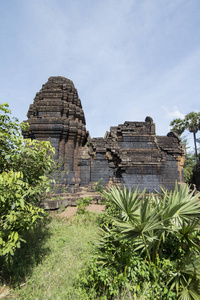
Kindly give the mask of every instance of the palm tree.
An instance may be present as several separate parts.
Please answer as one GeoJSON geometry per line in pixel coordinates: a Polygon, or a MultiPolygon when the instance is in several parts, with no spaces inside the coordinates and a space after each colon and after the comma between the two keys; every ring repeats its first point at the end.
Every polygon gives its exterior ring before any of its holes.
{"type": "Polygon", "coordinates": [[[186,129],[190,132],[193,133],[196,160],[198,160],[197,147],[196,142],[197,144],[196,134],[200,128],[200,113],[192,112],[186,115],[184,119],[179,119],[181,118],[175,119],[170,123],[170,126],[172,126],[172,131],[174,131],[178,133],[180,136],[186,129]]]}

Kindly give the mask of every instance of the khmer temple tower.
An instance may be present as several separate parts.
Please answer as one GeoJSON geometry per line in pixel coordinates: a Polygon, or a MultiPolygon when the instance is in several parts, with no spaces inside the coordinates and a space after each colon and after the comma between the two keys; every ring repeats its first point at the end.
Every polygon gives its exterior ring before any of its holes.
{"type": "Polygon", "coordinates": [[[80,99],[72,81],[63,77],[57,76],[59,77],[50,77],[47,83],[43,85],[41,90],[35,95],[34,102],[30,107],[27,115],[30,128],[29,133],[24,133],[24,136],[34,139],[50,141],[56,152],[55,156],[55,160],[59,159],[63,161],[63,166],[61,167],[67,174],[64,179],[64,183],[70,186],[71,190],[80,185],[80,168],[78,164],[81,149],[86,142],[87,138],[85,118],[80,99]]]}

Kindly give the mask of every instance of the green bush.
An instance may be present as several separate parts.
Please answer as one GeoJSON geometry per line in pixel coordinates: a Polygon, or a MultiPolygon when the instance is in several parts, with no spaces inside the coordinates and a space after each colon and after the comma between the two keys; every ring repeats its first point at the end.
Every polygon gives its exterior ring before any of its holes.
{"type": "Polygon", "coordinates": [[[187,184],[192,185],[190,184],[194,184],[193,174],[193,170],[196,164],[196,156],[194,154],[190,153],[186,153],[184,166],[183,169],[184,180],[187,184]]]}
{"type": "Polygon", "coordinates": [[[174,299],[199,299],[200,295],[200,285],[199,232],[199,216],[200,212],[199,195],[194,196],[189,190],[188,186],[182,186],[179,188],[176,184],[174,192],[164,191],[157,195],[150,195],[146,196],[145,192],[141,193],[136,190],[128,190],[126,187],[118,188],[113,187],[110,191],[104,191],[103,195],[110,204],[109,208],[110,216],[110,221],[108,222],[109,216],[102,220],[107,222],[105,227],[102,226],[102,237],[97,247],[97,252],[90,263],[88,268],[85,273],[80,275],[79,283],[83,289],[85,288],[88,294],[92,297],[102,297],[102,299],[116,299],[126,294],[137,299],[174,299]],[[145,290],[148,285],[148,291],[145,290]]]}
{"type": "Polygon", "coordinates": [[[84,214],[86,211],[86,207],[91,203],[93,199],[90,197],[84,197],[86,198],[81,198],[76,201],[77,207],[77,214],[84,214]]]}
{"type": "Polygon", "coordinates": [[[10,111],[7,104],[2,104],[0,107],[1,112],[0,117],[0,198],[0,255],[7,259],[14,254],[17,249],[21,247],[21,243],[25,242],[24,233],[29,230],[33,230],[39,221],[44,217],[45,213],[43,209],[39,205],[45,192],[51,191],[51,183],[48,177],[52,170],[54,164],[53,157],[54,151],[49,142],[45,142],[25,140],[21,134],[21,130],[27,130],[27,124],[21,124],[15,119],[10,118],[10,111]]]}

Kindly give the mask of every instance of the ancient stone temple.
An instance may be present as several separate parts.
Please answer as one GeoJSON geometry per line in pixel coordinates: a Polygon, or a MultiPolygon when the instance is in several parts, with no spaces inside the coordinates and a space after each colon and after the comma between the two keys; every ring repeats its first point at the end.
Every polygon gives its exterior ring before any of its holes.
{"type": "Polygon", "coordinates": [[[59,159],[63,164],[61,168],[66,174],[63,178],[62,185],[68,185],[71,192],[76,191],[81,184],[81,179],[79,160],[83,147],[87,141],[87,137],[84,114],[81,103],[76,90],[72,81],[63,77],[50,77],[48,81],[36,95],[33,103],[30,107],[27,115],[30,126],[30,131],[23,134],[27,138],[42,140],[49,140],[56,151],[55,160],[59,159]]]}
{"type": "Polygon", "coordinates": [[[173,189],[175,181],[182,182],[182,171],[184,160],[184,149],[179,138],[175,133],[171,132],[166,136],[156,136],[155,129],[155,125],[151,117],[146,117],[145,122],[136,122],[128,121],[115,127],[111,127],[109,132],[106,132],[104,138],[91,138],[89,134],[86,130],[86,125],[85,118],[80,99],[72,81],[66,78],[58,76],[59,77],[50,77],[48,81],[36,95],[33,103],[30,107],[27,115],[30,126],[29,132],[24,133],[25,137],[41,140],[50,140],[56,151],[55,159],[59,159],[63,161],[62,170],[63,175],[61,184],[68,188],[69,193],[91,192],[93,185],[101,179],[101,183],[105,186],[112,184],[120,184],[130,186],[137,186],[141,189],[146,188],[147,191],[152,191],[159,190],[161,186],[168,189],[173,189]]]}

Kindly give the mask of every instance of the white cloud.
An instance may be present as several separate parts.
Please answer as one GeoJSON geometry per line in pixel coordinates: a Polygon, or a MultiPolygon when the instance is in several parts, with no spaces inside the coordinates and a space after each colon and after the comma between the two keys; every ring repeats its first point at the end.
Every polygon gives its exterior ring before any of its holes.
{"type": "Polygon", "coordinates": [[[180,112],[178,108],[175,105],[172,110],[169,110],[168,107],[164,106],[162,106],[162,108],[165,112],[165,118],[169,120],[172,120],[178,118],[182,119],[186,116],[184,114],[180,112]]]}

